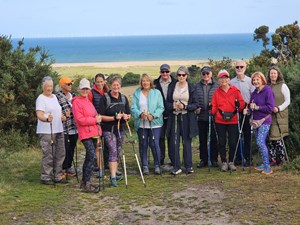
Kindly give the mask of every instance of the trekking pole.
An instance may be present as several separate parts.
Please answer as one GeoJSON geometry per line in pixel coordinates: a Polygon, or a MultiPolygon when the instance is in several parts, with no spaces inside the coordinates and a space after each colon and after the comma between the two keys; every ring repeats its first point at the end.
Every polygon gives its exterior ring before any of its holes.
{"type": "Polygon", "coordinates": [[[286,147],[284,141],[282,133],[278,120],[277,113],[275,113],[276,124],[277,124],[280,134],[282,142],[286,157],[287,161],[288,163],[289,161],[289,157],[288,156],[286,147]]]}
{"type": "MultiPolygon", "coordinates": [[[[146,185],[143,174],[141,168],[137,154],[135,150],[134,143],[136,142],[133,140],[128,142],[132,144],[132,147],[134,154],[139,170],[142,180],[142,181],[144,185],[145,188],[146,186],[146,185]]],[[[132,135],[130,127],[128,120],[124,120],[126,121],[126,125],[128,129],[130,137],[132,137],[132,135]]]]}
{"type": "Polygon", "coordinates": [[[100,184],[102,180],[102,190],[105,190],[105,185],[104,181],[105,175],[105,171],[103,159],[103,142],[100,135],[100,128],[99,130],[100,126],[101,128],[100,123],[96,124],[99,126],[98,131],[99,139],[98,146],[99,154],[98,159],[99,175],[99,186],[101,190],[101,186],[100,184]],[[102,172],[102,177],[101,174],[101,170],[102,172]]]}
{"type": "MultiPolygon", "coordinates": [[[[177,164],[177,159],[176,154],[177,156],[176,152],[177,140],[177,120],[178,120],[177,116],[178,116],[177,114],[173,114],[175,118],[173,119],[175,119],[174,130],[174,136],[175,134],[174,139],[174,145],[175,143],[174,150],[174,168],[173,168],[175,171],[175,167],[177,164]]],[[[176,173],[172,174],[175,176],[176,176],[176,173]]]]}
{"type": "MultiPolygon", "coordinates": [[[[53,188],[56,188],[55,177],[56,173],[55,168],[55,164],[54,149],[54,145],[53,147],[54,143],[53,135],[52,120],[50,123],[51,140],[52,155],[52,159],[53,173],[53,188]]],[[[51,113],[48,115],[51,116],[51,113]]]]}
{"type": "MultiPolygon", "coordinates": [[[[253,137],[253,124],[251,124],[251,131],[250,146],[250,151],[249,155],[250,165],[250,171],[249,171],[251,174],[252,170],[252,151],[253,143],[252,145],[253,137]]],[[[251,119],[249,120],[253,121],[253,110],[251,113],[251,119]]]]}
{"type": "MultiPolygon", "coordinates": [[[[182,133],[182,144],[183,152],[182,150],[183,154],[183,159],[182,163],[184,166],[184,153],[185,149],[184,140],[184,132],[183,128],[184,130],[183,125],[183,115],[181,112],[180,117],[180,129],[182,133]]],[[[186,174],[187,176],[188,172],[186,169],[186,174]]],[[[180,146],[179,148],[179,155],[180,153],[180,146]]]]}
{"type": "Polygon", "coordinates": [[[208,167],[210,173],[211,165],[211,148],[210,150],[211,146],[211,111],[210,109],[208,113],[209,118],[208,131],[207,143],[208,159],[208,167]]]}
{"type": "MultiPolygon", "coordinates": [[[[122,151],[123,165],[125,180],[126,188],[128,188],[127,172],[126,169],[126,162],[124,149],[122,146],[122,151]]],[[[118,133],[120,140],[121,142],[122,140],[120,132],[120,123],[121,119],[118,119],[118,122],[117,127],[118,133]]]]}
{"type": "Polygon", "coordinates": [[[152,140],[154,144],[154,151],[156,155],[157,161],[158,159],[158,165],[160,170],[160,174],[162,177],[162,172],[160,162],[160,158],[159,158],[156,146],[154,133],[152,128],[152,124],[150,120],[149,119],[149,124],[152,135],[152,140]]]}

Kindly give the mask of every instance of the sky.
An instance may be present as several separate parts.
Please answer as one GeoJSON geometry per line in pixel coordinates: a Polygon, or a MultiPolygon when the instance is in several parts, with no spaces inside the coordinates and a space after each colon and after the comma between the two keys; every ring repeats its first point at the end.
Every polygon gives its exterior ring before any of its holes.
{"type": "Polygon", "coordinates": [[[0,0],[0,35],[7,35],[13,38],[48,37],[71,37],[104,36],[143,35],[191,34],[212,34],[235,33],[253,33],[255,29],[262,25],[266,25],[270,27],[270,32],[274,32],[277,27],[293,23],[296,19],[300,23],[300,0],[294,0],[185,0],[84,0],[26,0],[0,0]]]}

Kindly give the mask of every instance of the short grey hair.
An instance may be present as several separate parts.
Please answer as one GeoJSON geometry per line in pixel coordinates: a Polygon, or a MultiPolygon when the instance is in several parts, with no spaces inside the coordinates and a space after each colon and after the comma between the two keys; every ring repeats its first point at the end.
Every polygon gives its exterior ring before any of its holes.
{"type": "Polygon", "coordinates": [[[41,84],[42,88],[44,88],[44,86],[46,83],[47,82],[51,82],[53,86],[53,79],[49,76],[47,76],[43,78],[41,84]]]}

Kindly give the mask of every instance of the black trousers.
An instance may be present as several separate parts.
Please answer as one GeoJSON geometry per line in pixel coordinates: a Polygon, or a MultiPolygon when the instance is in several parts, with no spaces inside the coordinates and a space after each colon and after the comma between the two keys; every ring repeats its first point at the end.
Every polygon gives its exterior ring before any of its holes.
{"type": "Polygon", "coordinates": [[[63,164],[63,168],[64,170],[70,168],[74,159],[74,150],[76,146],[78,137],[78,134],[66,135],[65,133],[65,158],[63,164]]]}

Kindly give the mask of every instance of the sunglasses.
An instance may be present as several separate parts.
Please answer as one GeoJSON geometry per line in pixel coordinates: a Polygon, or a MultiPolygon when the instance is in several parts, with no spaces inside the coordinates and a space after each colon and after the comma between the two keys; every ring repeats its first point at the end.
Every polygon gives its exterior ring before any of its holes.
{"type": "Polygon", "coordinates": [[[182,77],[180,76],[184,77],[188,74],[177,74],[177,76],[182,77]]]}
{"type": "Polygon", "coordinates": [[[66,83],[67,86],[72,86],[74,84],[72,83],[66,83]]]}
{"type": "Polygon", "coordinates": [[[239,69],[243,69],[245,67],[243,66],[237,66],[234,68],[239,69]]]}
{"type": "Polygon", "coordinates": [[[171,72],[169,71],[161,71],[162,74],[171,72]]]}
{"type": "Polygon", "coordinates": [[[207,72],[203,72],[202,74],[203,76],[207,75],[207,76],[211,73],[207,72]]]}

